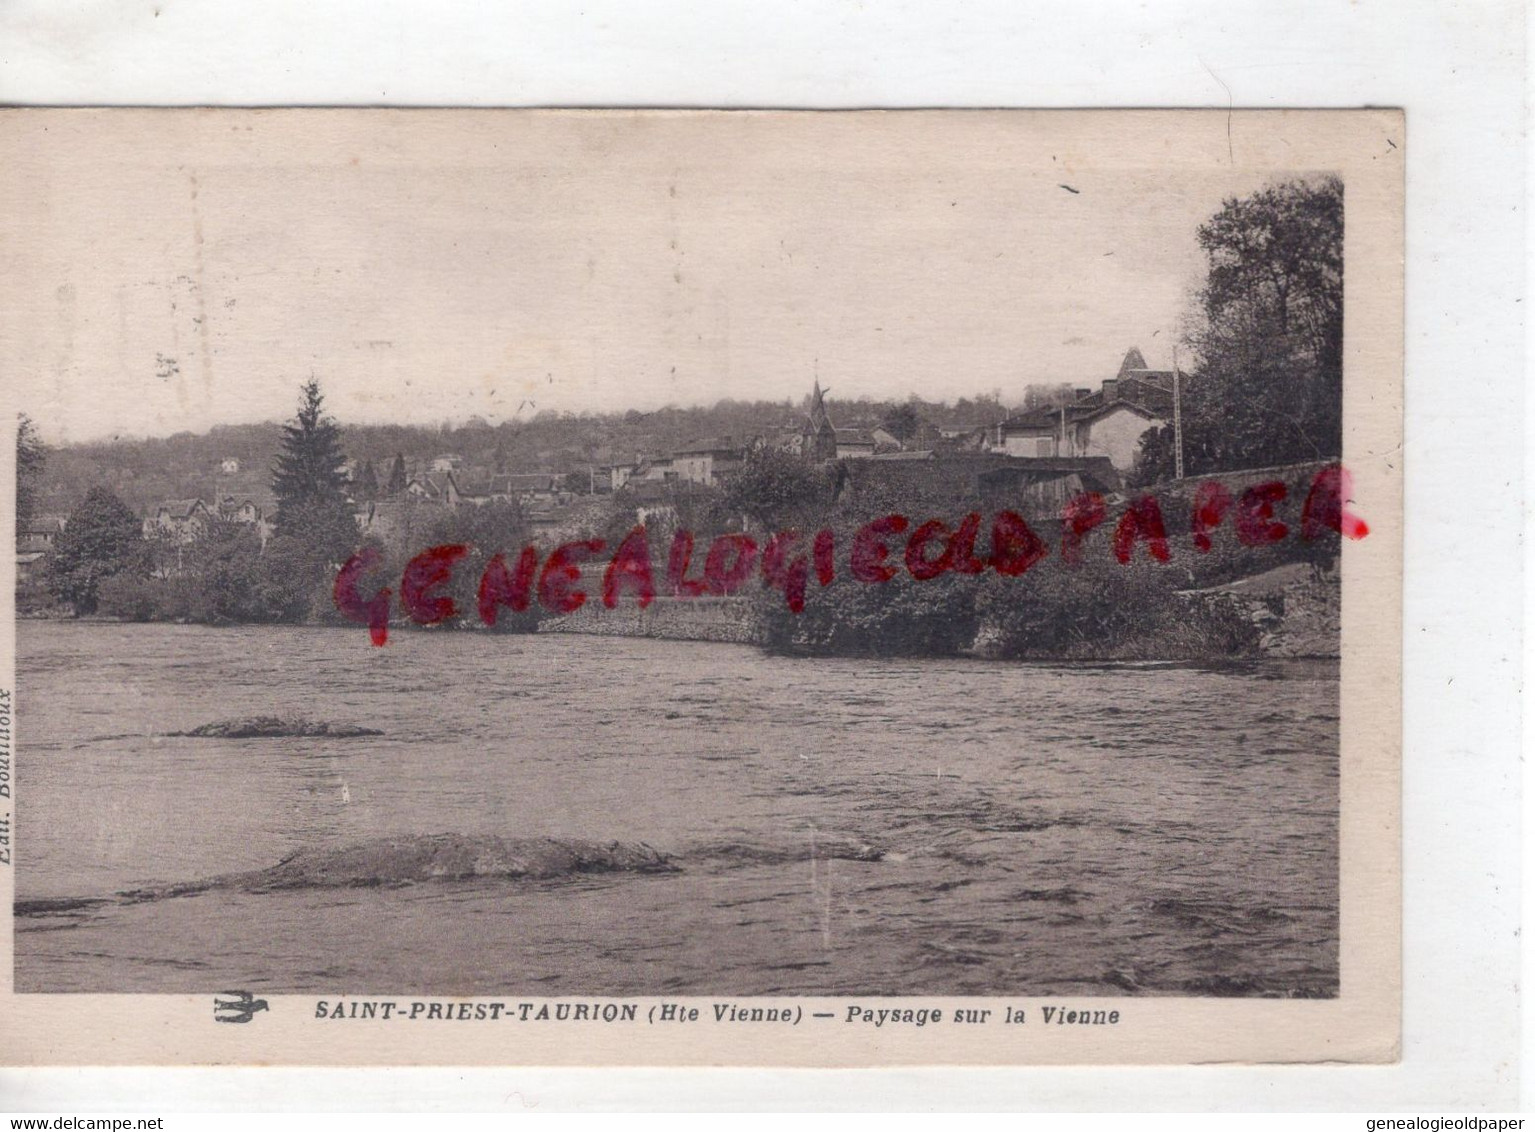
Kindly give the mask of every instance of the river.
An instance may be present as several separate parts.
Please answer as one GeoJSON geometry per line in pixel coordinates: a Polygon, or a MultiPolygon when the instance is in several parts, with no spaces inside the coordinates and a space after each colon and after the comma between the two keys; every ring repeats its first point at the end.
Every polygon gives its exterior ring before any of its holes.
{"type": "Polygon", "coordinates": [[[969,660],[780,659],[746,646],[571,635],[399,632],[375,650],[362,630],[20,622],[17,664],[17,990],[203,992],[234,986],[267,992],[575,995],[696,994],[1029,994],[1336,995],[1338,984],[1338,671],[1336,661],[1268,661],[1240,667],[1024,665],[969,660]],[[482,857],[497,838],[643,843],[671,860],[666,871],[547,870],[539,876],[412,880],[381,846],[420,846],[423,834],[482,857]],[[379,729],[378,738],[210,739],[167,735],[233,716],[294,714],[379,729]],[[345,886],[220,881],[266,871],[291,854],[377,868],[345,886]]]}

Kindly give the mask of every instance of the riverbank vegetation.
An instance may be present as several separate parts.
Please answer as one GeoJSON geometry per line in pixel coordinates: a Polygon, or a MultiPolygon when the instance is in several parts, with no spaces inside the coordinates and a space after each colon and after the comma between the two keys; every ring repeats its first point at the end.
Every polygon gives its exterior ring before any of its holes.
{"type": "MultiPolygon", "coordinates": [[[[797,451],[759,444],[715,483],[652,481],[587,496],[536,531],[513,495],[479,506],[405,497],[402,430],[348,429],[356,478],[348,482],[341,429],[326,413],[317,381],[303,384],[295,417],[238,458],[269,461],[276,506],[271,529],[211,512],[195,532],[142,520],[115,490],[99,481],[78,499],[45,563],[18,591],[19,609],[139,621],[342,624],[359,619],[336,602],[337,570],[361,551],[367,563],[352,580],[365,603],[389,588],[399,610],[415,558],[430,547],[461,547],[431,592],[455,611],[437,622],[526,633],[571,610],[541,603],[520,559],[525,547],[544,563],[557,545],[578,540],[612,553],[640,525],[647,529],[655,578],[665,579],[667,549],[680,529],[696,539],[700,561],[716,537],[748,539],[763,556],[750,580],[730,594],[733,619],[746,603],[751,636],[773,650],[808,654],[1183,659],[1246,655],[1262,646],[1264,620],[1221,586],[1301,563],[1319,585],[1336,585],[1337,525],[1300,534],[1302,501],[1341,453],[1342,185],[1324,177],[1278,184],[1225,204],[1196,234],[1209,266],[1187,338],[1190,366],[1183,383],[1181,478],[1173,426],[1147,430],[1129,481],[1103,495],[1065,486],[1053,504],[991,484],[958,453],[911,452],[908,464],[810,458],[797,451]],[[968,553],[980,564],[1003,558],[1009,568],[927,569],[941,539],[911,562],[893,540],[892,570],[876,584],[861,576],[852,550],[866,524],[897,513],[913,529],[983,515],[968,553]],[[359,504],[382,480],[394,486],[393,505],[405,517],[385,539],[359,504]],[[1017,541],[998,548],[994,515],[1014,514],[1045,549],[1023,563],[1017,541]],[[1111,542],[1147,496],[1156,498],[1164,543],[1137,519],[1127,556],[1111,542]],[[484,602],[484,579],[533,599],[484,602]],[[809,541],[819,530],[840,557],[815,558],[809,541]],[[1086,528],[1072,510],[1090,499],[1103,513],[1086,528]],[[791,551],[778,535],[802,531],[804,543],[791,551]],[[1089,552],[1068,562],[1075,539],[1089,552]]],[[[566,446],[539,450],[541,463],[574,468],[575,441],[609,450],[662,434],[675,446],[709,427],[744,435],[792,414],[792,407],[720,404],[713,409],[612,414],[599,420],[540,419],[514,428],[474,425],[429,442],[488,452],[498,473],[516,462],[518,444],[535,436],[566,446]]],[[[81,450],[61,450],[53,460],[25,421],[18,432],[19,518],[80,470],[81,450]]],[[[889,434],[905,439],[940,425],[1000,418],[995,398],[939,410],[917,401],[878,407],[889,434]]],[[[602,582],[593,568],[585,583],[595,602],[602,582]]],[[[180,451],[176,438],[144,447],[180,451]]],[[[139,486],[159,479],[145,466],[139,486]]]]}

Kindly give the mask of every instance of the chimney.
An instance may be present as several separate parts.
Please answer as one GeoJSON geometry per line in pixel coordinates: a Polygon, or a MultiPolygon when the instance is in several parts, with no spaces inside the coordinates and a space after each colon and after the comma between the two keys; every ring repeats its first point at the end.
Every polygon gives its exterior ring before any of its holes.
{"type": "Polygon", "coordinates": [[[1075,399],[1079,401],[1084,399],[1091,394],[1090,388],[1076,388],[1074,391],[1075,399]]]}
{"type": "Polygon", "coordinates": [[[1114,400],[1118,395],[1118,386],[1119,382],[1116,377],[1115,379],[1104,379],[1102,389],[1103,399],[1106,404],[1114,400]]]}

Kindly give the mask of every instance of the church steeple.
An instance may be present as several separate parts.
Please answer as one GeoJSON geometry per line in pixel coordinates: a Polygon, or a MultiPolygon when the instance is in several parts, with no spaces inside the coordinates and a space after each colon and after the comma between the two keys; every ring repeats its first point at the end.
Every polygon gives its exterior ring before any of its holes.
{"type": "Polygon", "coordinates": [[[1125,355],[1116,378],[1122,379],[1128,377],[1133,370],[1146,370],[1148,366],[1138,347],[1132,346],[1125,355]]]}
{"type": "Polygon", "coordinates": [[[836,455],[836,434],[825,403],[825,394],[817,379],[814,383],[806,428],[804,451],[808,459],[817,461],[833,459],[836,455]]]}

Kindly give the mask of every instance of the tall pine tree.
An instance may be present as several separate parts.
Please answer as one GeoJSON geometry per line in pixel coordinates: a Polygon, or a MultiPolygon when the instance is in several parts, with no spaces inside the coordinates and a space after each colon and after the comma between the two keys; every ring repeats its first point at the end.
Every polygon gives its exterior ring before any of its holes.
{"type": "Polygon", "coordinates": [[[357,481],[356,488],[358,499],[363,502],[371,502],[378,496],[378,485],[376,472],[371,460],[366,460],[357,481]]]}
{"type": "Polygon", "coordinates": [[[394,459],[385,489],[385,495],[391,497],[399,494],[405,490],[407,483],[406,467],[403,454],[397,454],[394,459]]]}
{"type": "Polygon", "coordinates": [[[312,378],[302,388],[302,399],[296,418],[283,427],[282,446],[272,470],[272,487],[278,506],[276,521],[278,533],[297,533],[292,525],[300,516],[316,508],[345,506],[344,452],[341,447],[339,426],[323,413],[323,398],[317,381],[312,378]]]}
{"type": "Polygon", "coordinates": [[[281,448],[273,468],[272,488],[277,501],[276,536],[297,541],[318,572],[348,557],[357,543],[357,528],[345,490],[345,456],[340,444],[341,428],[323,413],[323,398],[317,381],[312,379],[302,387],[300,408],[294,420],[284,426],[281,448]]]}

